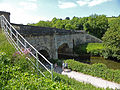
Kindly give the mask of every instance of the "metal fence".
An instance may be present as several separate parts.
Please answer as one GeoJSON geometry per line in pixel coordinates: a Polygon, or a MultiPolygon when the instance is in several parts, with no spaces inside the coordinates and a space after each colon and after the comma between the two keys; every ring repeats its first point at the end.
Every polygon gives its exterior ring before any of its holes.
{"type": "Polygon", "coordinates": [[[3,31],[4,32],[6,37],[10,44],[12,44],[15,48],[16,50],[20,52],[20,54],[25,54],[27,52],[28,54],[26,55],[26,59],[30,61],[37,70],[45,77],[47,77],[44,73],[43,67],[46,71],[48,71],[51,76],[51,79],[53,79],[53,64],[48,61],[42,54],[38,52],[39,51],[35,49],[22,35],[10,24],[4,16],[5,15],[1,15],[0,18],[1,27],[3,31]],[[41,61],[39,58],[39,57],[43,59],[41,61]]]}

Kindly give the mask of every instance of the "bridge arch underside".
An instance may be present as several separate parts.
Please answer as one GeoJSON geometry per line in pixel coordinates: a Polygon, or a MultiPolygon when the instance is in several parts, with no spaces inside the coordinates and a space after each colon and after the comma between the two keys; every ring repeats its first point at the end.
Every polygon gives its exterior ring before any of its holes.
{"type": "MultiPolygon", "coordinates": [[[[49,59],[53,58],[52,57],[50,50],[46,47],[41,46],[37,49],[45,58],[49,59]]],[[[43,60],[43,57],[39,55],[38,54],[39,60],[43,60]]]]}
{"type": "Polygon", "coordinates": [[[63,43],[63,44],[59,46],[57,51],[58,53],[58,57],[59,59],[66,58],[68,57],[64,57],[68,54],[71,53],[71,47],[70,49],[69,44],[65,43],[63,43]]]}

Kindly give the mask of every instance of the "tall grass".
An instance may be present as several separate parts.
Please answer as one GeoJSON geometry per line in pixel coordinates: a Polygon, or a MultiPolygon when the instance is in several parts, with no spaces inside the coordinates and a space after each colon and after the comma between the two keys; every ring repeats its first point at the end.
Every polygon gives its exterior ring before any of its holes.
{"type": "Polygon", "coordinates": [[[11,57],[15,51],[15,49],[7,40],[4,34],[5,33],[0,32],[0,50],[1,52],[5,52],[9,57],[11,57]]]}

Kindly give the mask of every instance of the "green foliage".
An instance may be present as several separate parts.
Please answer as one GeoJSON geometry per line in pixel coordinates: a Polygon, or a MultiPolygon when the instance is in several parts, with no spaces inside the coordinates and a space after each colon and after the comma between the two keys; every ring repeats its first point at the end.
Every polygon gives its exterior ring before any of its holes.
{"type": "Polygon", "coordinates": [[[103,38],[102,37],[104,44],[105,48],[103,54],[103,55],[105,58],[114,57],[112,58],[117,58],[117,60],[120,60],[120,18],[116,19],[115,19],[110,22],[109,27],[105,34],[103,38]]]}
{"type": "Polygon", "coordinates": [[[74,48],[74,51],[78,54],[87,54],[88,53],[95,56],[100,55],[101,55],[102,51],[104,48],[103,43],[89,43],[87,44],[82,44],[74,48]]]}
{"type": "Polygon", "coordinates": [[[66,60],[66,63],[68,63],[68,68],[69,68],[75,71],[90,75],[97,77],[99,77],[107,80],[117,82],[115,83],[120,83],[120,70],[116,70],[108,69],[106,65],[101,63],[90,65],[78,62],[79,61],[70,60],[66,60]]]}
{"type": "Polygon", "coordinates": [[[87,19],[89,20],[85,23],[84,24],[84,30],[88,31],[89,33],[99,38],[102,38],[103,35],[106,31],[108,27],[108,20],[106,16],[104,15],[98,15],[94,14],[96,15],[92,15],[87,19]]]}
{"type": "Polygon", "coordinates": [[[31,69],[28,67],[30,67],[32,66],[27,64],[30,62],[26,62],[25,58],[23,57],[18,60],[20,61],[16,60],[13,64],[13,61],[11,64],[11,59],[8,58],[5,53],[1,52],[0,53],[0,89],[9,90],[27,89],[34,90],[45,90],[43,89],[52,90],[56,90],[61,89],[59,90],[64,90],[68,89],[69,90],[73,90],[72,88],[65,84],[58,82],[54,82],[49,79],[50,78],[45,78],[39,75],[39,76],[31,69]],[[27,70],[29,69],[29,71],[27,70]]]}
{"type": "Polygon", "coordinates": [[[6,87],[5,85],[5,89],[11,89],[9,90],[14,89],[20,89],[24,90],[28,89],[33,90],[59,90],[57,89],[63,90],[70,89],[68,90],[73,90],[73,89],[62,83],[54,82],[51,80],[43,77],[39,78],[32,74],[26,73],[21,73],[20,77],[18,78],[12,78],[11,81],[10,79],[8,83],[9,83],[6,87]]]}
{"type": "Polygon", "coordinates": [[[10,45],[6,38],[4,34],[0,32],[0,50],[1,52],[5,52],[10,58],[15,51],[15,48],[14,50],[13,46],[10,45]],[[11,48],[8,48],[9,47],[11,48]]]}

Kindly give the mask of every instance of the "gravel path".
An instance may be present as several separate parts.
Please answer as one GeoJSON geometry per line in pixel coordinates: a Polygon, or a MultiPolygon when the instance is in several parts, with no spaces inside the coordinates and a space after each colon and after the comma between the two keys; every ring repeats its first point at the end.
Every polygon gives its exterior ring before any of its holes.
{"type": "Polygon", "coordinates": [[[107,89],[106,88],[108,87],[114,89],[120,90],[120,84],[115,83],[105,80],[104,80],[100,78],[94,77],[89,75],[85,75],[85,74],[73,71],[67,72],[64,71],[60,74],[66,75],[71,78],[77,79],[76,80],[81,82],[90,83],[95,86],[98,87],[107,89]]]}

